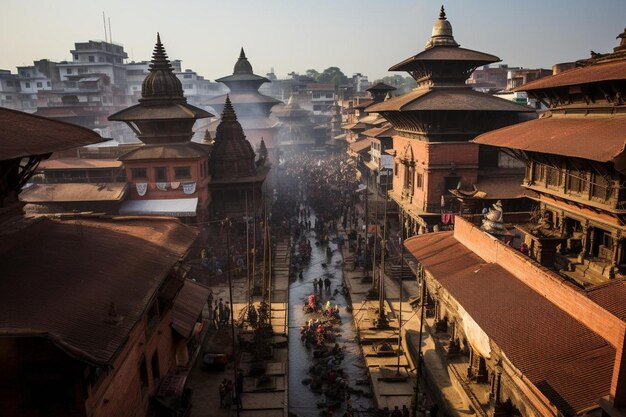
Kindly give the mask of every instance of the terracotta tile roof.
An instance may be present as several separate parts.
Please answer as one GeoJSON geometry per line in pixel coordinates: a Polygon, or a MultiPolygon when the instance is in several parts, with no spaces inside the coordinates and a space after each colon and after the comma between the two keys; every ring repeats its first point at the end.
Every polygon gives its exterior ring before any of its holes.
{"type": "Polygon", "coordinates": [[[366,91],[392,91],[398,89],[395,87],[382,82],[379,82],[366,89],[366,91]]]}
{"type": "Polygon", "coordinates": [[[475,66],[485,65],[491,63],[499,62],[501,59],[496,56],[473,50],[458,47],[440,46],[427,49],[389,68],[389,71],[412,71],[421,66],[420,61],[445,61],[449,60],[454,61],[467,61],[476,62],[475,66]]]}
{"type": "Polygon", "coordinates": [[[525,106],[491,95],[475,91],[468,87],[463,87],[459,88],[435,88],[431,89],[425,88],[416,89],[402,96],[396,97],[368,107],[367,112],[400,111],[435,111],[439,110],[484,111],[529,112],[536,112],[532,108],[525,106]]]}
{"type": "Polygon", "coordinates": [[[117,112],[109,116],[107,120],[116,121],[154,120],[187,119],[197,119],[210,117],[214,116],[211,113],[186,103],[170,103],[162,105],[147,105],[144,103],[140,103],[117,112]]]}
{"type": "Polygon", "coordinates": [[[52,170],[59,169],[63,170],[76,169],[97,169],[118,168],[122,166],[122,162],[114,159],[98,159],[76,158],[61,158],[57,159],[51,159],[43,161],[39,164],[38,170],[52,170]]]}
{"type": "Polygon", "coordinates": [[[626,281],[622,280],[620,281],[612,281],[604,285],[590,289],[586,292],[589,298],[614,315],[624,321],[626,321],[626,303],[623,301],[626,300],[626,281]]]}
{"type": "Polygon", "coordinates": [[[582,67],[579,67],[564,71],[555,75],[544,77],[520,86],[512,91],[529,91],[574,85],[587,84],[605,81],[622,80],[626,80],[626,60],[620,60],[620,61],[596,64],[582,67]]]}
{"type": "Polygon", "coordinates": [[[361,99],[363,100],[359,100],[359,102],[351,107],[353,109],[364,109],[374,103],[374,100],[372,99],[361,99]]]}
{"type": "Polygon", "coordinates": [[[182,336],[186,338],[190,337],[196,323],[201,314],[210,292],[209,288],[187,279],[184,283],[174,302],[172,312],[172,328],[182,336]]]}
{"type": "Polygon", "coordinates": [[[75,125],[0,107],[0,160],[6,160],[31,155],[41,155],[73,148],[98,143],[105,140],[92,130],[75,125]]]}
{"type": "Polygon", "coordinates": [[[197,236],[197,231],[173,219],[121,218],[78,218],[71,220],[40,219],[17,233],[5,234],[0,238],[0,269],[2,276],[0,283],[0,334],[4,336],[24,336],[48,338],[60,348],[78,359],[101,365],[110,364],[126,342],[131,331],[141,318],[173,266],[185,255],[197,236]],[[109,313],[111,301],[115,306],[115,311],[124,318],[118,323],[112,322],[109,313]]]}
{"type": "Polygon", "coordinates": [[[352,151],[357,153],[362,152],[370,148],[372,140],[371,138],[366,138],[349,144],[349,149],[352,151]]]}
{"type": "Polygon", "coordinates": [[[498,265],[487,263],[455,239],[452,232],[426,234],[406,240],[406,246],[412,254],[467,312],[494,343],[498,345],[512,364],[554,404],[565,415],[571,415],[596,406],[598,399],[609,394],[615,351],[610,344],[527,286],[498,265]]]}
{"type": "Polygon", "coordinates": [[[19,199],[24,202],[29,203],[80,202],[115,201],[121,201],[125,197],[127,189],[127,183],[62,183],[58,184],[36,184],[20,193],[19,199]]]}
{"type": "Polygon", "coordinates": [[[126,153],[119,157],[119,161],[138,160],[169,159],[191,159],[204,157],[210,154],[211,150],[210,146],[205,145],[194,142],[186,142],[178,144],[157,144],[140,146],[126,153]]]}
{"type": "Polygon", "coordinates": [[[361,132],[365,136],[376,138],[390,138],[397,133],[394,128],[388,123],[386,126],[380,127],[371,128],[361,132]]]}
{"type": "Polygon", "coordinates": [[[527,151],[581,158],[602,162],[611,161],[624,152],[626,140],[626,115],[621,115],[602,117],[593,115],[587,116],[572,115],[566,116],[554,115],[506,127],[483,134],[474,139],[476,143],[527,151]]]}

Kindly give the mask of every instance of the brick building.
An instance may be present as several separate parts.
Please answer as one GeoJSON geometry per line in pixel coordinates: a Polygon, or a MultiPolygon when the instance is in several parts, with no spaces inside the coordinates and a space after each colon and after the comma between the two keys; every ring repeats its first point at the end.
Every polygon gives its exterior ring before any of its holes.
{"type": "Polygon", "coordinates": [[[209,164],[210,146],[190,141],[193,134],[192,128],[196,120],[212,116],[210,113],[188,104],[183,94],[182,84],[174,73],[158,35],[149,74],[144,80],[142,87],[142,97],[138,104],[111,115],[108,120],[117,121],[124,121],[144,144],[124,154],[118,159],[124,163],[127,181],[133,189],[120,209],[120,214],[161,215],[180,217],[188,221],[204,221],[207,217],[209,198],[208,184],[209,180],[209,164]]]}
{"type": "Polygon", "coordinates": [[[420,280],[427,313],[434,321],[431,334],[438,342],[451,376],[474,406],[493,416],[623,416],[626,409],[625,335],[626,329],[624,270],[623,214],[624,152],[626,117],[624,100],[626,73],[626,34],[621,34],[622,42],[613,52],[578,61],[569,70],[561,71],[562,65],[555,66],[554,75],[536,80],[518,88],[550,109],[540,118],[482,134],[473,141],[482,145],[499,146],[524,163],[527,169],[522,186],[531,193],[539,208],[529,222],[515,222],[513,213],[502,213],[499,207],[488,213],[480,229],[464,218],[457,218],[454,231],[430,234],[407,239],[406,246],[417,261],[413,268],[420,280]],[[500,222],[500,232],[488,224],[500,222]]]}
{"type": "MultiPolygon", "coordinates": [[[[406,71],[417,81],[417,87],[407,94],[368,106],[366,110],[371,113],[378,113],[391,123],[397,133],[393,138],[394,173],[392,197],[403,212],[405,228],[409,235],[430,230],[435,226],[450,223],[443,220],[442,212],[456,212],[458,208],[450,190],[455,189],[481,190],[481,180],[501,176],[523,176],[521,166],[510,168],[507,160],[496,149],[475,144],[470,141],[480,133],[535,117],[535,110],[487,94],[474,91],[464,83],[473,70],[480,66],[500,61],[499,57],[459,47],[452,34],[452,28],[442,8],[439,18],[436,22],[425,50],[391,67],[389,71],[406,71]]],[[[516,200],[517,193],[505,188],[489,195],[489,199],[501,199],[516,200]]]]}
{"type": "Polygon", "coordinates": [[[82,127],[6,109],[0,109],[0,122],[4,128],[0,134],[0,241],[0,269],[2,273],[0,297],[0,368],[0,400],[3,415],[35,416],[48,415],[79,416],[147,416],[151,410],[151,399],[157,394],[160,383],[180,372],[177,366],[187,366],[209,289],[185,279],[182,263],[198,232],[173,219],[146,219],[81,215],[57,217],[24,217],[18,195],[22,187],[34,173],[39,162],[52,153],[103,141],[96,133],[82,127]]]}

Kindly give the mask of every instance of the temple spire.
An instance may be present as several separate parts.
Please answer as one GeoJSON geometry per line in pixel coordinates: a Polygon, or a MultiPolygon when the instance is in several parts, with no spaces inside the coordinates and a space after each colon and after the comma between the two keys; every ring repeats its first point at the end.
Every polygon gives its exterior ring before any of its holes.
{"type": "Polygon", "coordinates": [[[237,121],[237,117],[228,94],[227,94],[223,110],[221,119],[223,120],[221,121],[237,121]]]}
{"type": "Polygon", "coordinates": [[[432,31],[431,37],[427,43],[426,46],[427,49],[437,46],[451,46],[458,47],[459,45],[454,39],[452,31],[452,27],[449,21],[447,20],[445,10],[443,4],[440,9],[439,18],[435,22],[432,31]]]}
{"type": "Polygon", "coordinates": [[[157,101],[161,102],[168,101],[178,101],[176,102],[186,101],[183,92],[182,84],[177,78],[171,65],[164,47],[161,41],[160,35],[157,31],[157,38],[153,53],[152,60],[149,66],[149,73],[142,83],[142,98],[138,101],[157,101]]]}
{"type": "Polygon", "coordinates": [[[150,65],[150,71],[153,72],[160,69],[171,70],[172,68],[168,59],[168,57],[161,41],[159,32],[157,32],[157,40],[154,49],[152,57],[152,61],[150,65]]]}
{"type": "Polygon", "coordinates": [[[239,59],[247,59],[245,53],[244,49],[242,46],[241,49],[239,59]]]}

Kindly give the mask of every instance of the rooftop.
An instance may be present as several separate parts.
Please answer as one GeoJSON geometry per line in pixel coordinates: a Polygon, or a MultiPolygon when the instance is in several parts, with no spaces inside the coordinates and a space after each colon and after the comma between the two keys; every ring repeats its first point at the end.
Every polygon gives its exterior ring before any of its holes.
{"type": "Polygon", "coordinates": [[[102,169],[119,168],[122,166],[122,162],[112,159],[98,159],[76,158],[61,158],[57,159],[51,159],[43,161],[39,164],[39,170],[60,170],[83,169],[102,169]]]}
{"type": "Polygon", "coordinates": [[[537,119],[495,130],[481,135],[474,139],[476,143],[526,151],[574,157],[603,162],[612,161],[624,152],[626,141],[626,115],[560,115],[554,114],[537,119]]]}
{"type": "MultiPolygon", "coordinates": [[[[615,355],[615,349],[608,342],[572,317],[496,263],[488,263],[454,238],[453,232],[431,233],[408,239],[405,246],[433,277],[438,281],[463,308],[489,338],[499,346],[510,361],[553,404],[566,415],[575,414],[597,406],[597,400],[609,394],[615,355]]],[[[472,233],[483,233],[475,229],[472,233]]]]}
{"type": "Polygon", "coordinates": [[[557,74],[541,78],[518,87],[512,91],[529,91],[585,84],[596,83],[605,81],[626,80],[626,60],[601,63],[570,69],[557,74]]]}
{"type": "Polygon", "coordinates": [[[188,142],[177,144],[153,144],[140,146],[120,156],[119,161],[140,160],[169,159],[194,159],[208,156],[211,151],[211,146],[193,142],[188,142]]]}
{"type": "Polygon", "coordinates": [[[50,203],[75,202],[121,201],[126,194],[127,187],[127,183],[61,183],[59,184],[35,184],[27,190],[21,192],[19,197],[22,202],[29,203],[50,203]]]}
{"type": "Polygon", "coordinates": [[[98,143],[105,140],[92,130],[83,127],[30,114],[5,108],[0,108],[0,160],[5,160],[32,155],[42,155],[82,146],[98,143]]]}
{"type": "Polygon", "coordinates": [[[0,269],[3,275],[0,281],[0,332],[3,336],[47,338],[62,350],[80,360],[99,365],[110,364],[125,344],[131,331],[143,315],[170,271],[186,253],[196,237],[197,231],[173,219],[154,218],[75,218],[66,220],[47,218],[41,218],[20,231],[0,239],[0,269]],[[118,317],[110,316],[111,302],[118,317]]]}
{"type": "Polygon", "coordinates": [[[517,112],[536,112],[533,108],[515,103],[511,101],[473,90],[469,87],[445,88],[435,88],[421,87],[401,96],[392,98],[383,102],[371,105],[367,108],[367,112],[401,111],[436,111],[441,110],[464,111],[494,111],[517,112]]]}

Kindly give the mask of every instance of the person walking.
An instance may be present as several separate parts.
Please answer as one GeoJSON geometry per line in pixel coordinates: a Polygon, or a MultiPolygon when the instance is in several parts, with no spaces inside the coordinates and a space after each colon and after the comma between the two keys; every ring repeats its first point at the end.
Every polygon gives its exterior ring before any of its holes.
{"type": "Polygon", "coordinates": [[[220,323],[223,321],[224,312],[224,308],[223,299],[221,298],[219,298],[218,307],[218,312],[219,314],[218,319],[220,323]]]}
{"type": "Polygon", "coordinates": [[[318,288],[318,280],[316,277],[313,281],[314,291],[314,293],[316,293],[318,288]]]}
{"type": "Polygon", "coordinates": [[[212,323],[213,327],[217,330],[219,329],[218,323],[219,319],[219,310],[217,300],[212,311],[212,315],[211,320],[212,318],[212,323]]]}
{"type": "Polygon", "coordinates": [[[230,320],[231,309],[230,306],[229,301],[226,301],[226,303],[224,307],[224,315],[223,322],[224,324],[228,324],[230,320]]]}
{"type": "Polygon", "coordinates": [[[327,276],[324,281],[325,288],[327,292],[330,292],[331,284],[331,282],[329,278],[327,276]]]}
{"type": "Polygon", "coordinates": [[[208,308],[209,316],[208,315],[209,320],[212,320],[213,306],[213,293],[211,289],[207,298],[207,304],[208,308]]]}

